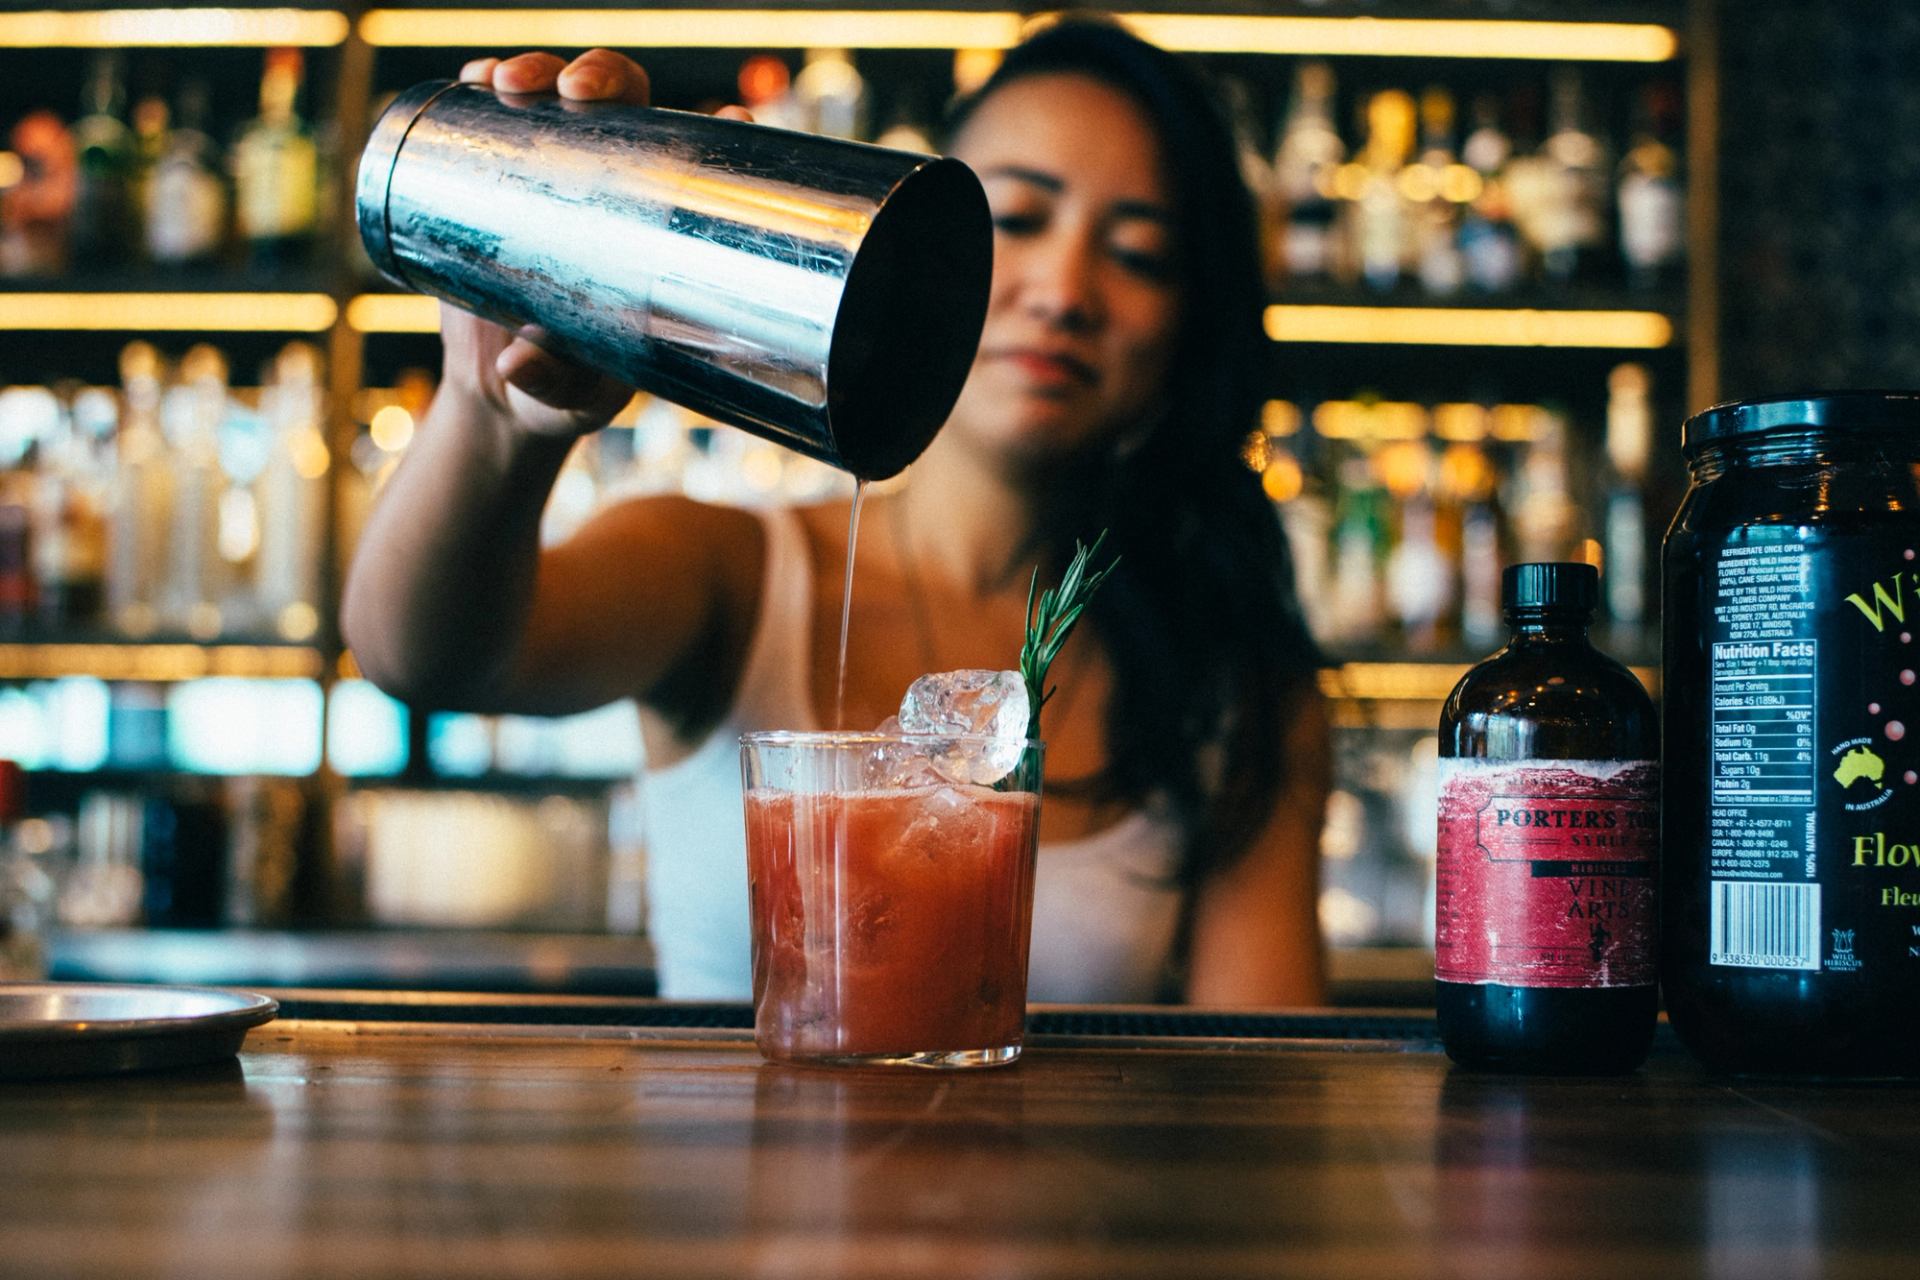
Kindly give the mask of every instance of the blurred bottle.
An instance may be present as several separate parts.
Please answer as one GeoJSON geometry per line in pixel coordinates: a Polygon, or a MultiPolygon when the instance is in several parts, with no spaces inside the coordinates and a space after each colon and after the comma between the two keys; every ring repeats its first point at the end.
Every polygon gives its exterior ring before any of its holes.
{"type": "Polygon", "coordinates": [[[1684,257],[1684,193],[1677,151],[1673,143],[1679,98],[1671,84],[1649,85],[1637,103],[1631,143],[1620,164],[1616,194],[1621,252],[1631,287],[1646,289],[1673,284],[1684,257]]]}
{"type": "Polygon", "coordinates": [[[1385,565],[1386,594],[1405,647],[1416,653],[1432,653],[1450,638],[1448,622],[1457,610],[1455,563],[1442,549],[1434,484],[1435,462],[1430,444],[1423,440],[1396,442],[1379,450],[1375,464],[1396,507],[1395,534],[1385,565]]]}
{"type": "Polygon", "coordinates": [[[1558,285],[1593,281],[1605,274],[1607,251],[1607,200],[1610,171],[1605,143],[1588,129],[1579,71],[1563,67],[1555,73],[1551,93],[1551,130],[1543,148],[1551,183],[1539,228],[1542,271],[1548,282],[1558,285]]]}
{"type": "Polygon", "coordinates": [[[106,592],[108,616],[116,629],[131,639],[153,635],[159,624],[160,592],[165,578],[175,490],[173,471],[160,421],[164,370],[158,351],[144,341],[129,344],[121,353],[122,409],[112,473],[106,592]]]}
{"type": "Polygon", "coordinates": [[[26,633],[35,609],[35,586],[32,571],[33,473],[23,466],[0,472],[0,639],[19,639],[26,633]]]}
{"type": "Polygon", "coordinates": [[[793,92],[802,126],[811,132],[827,136],[858,140],[867,138],[869,98],[866,82],[856,68],[849,53],[842,49],[813,49],[807,51],[802,69],[793,81],[793,92]]]}
{"type": "Polygon", "coordinates": [[[1334,77],[1329,65],[1320,61],[1305,61],[1297,67],[1293,94],[1282,129],[1273,167],[1273,187],[1278,199],[1282,226],[1279,262],[1287,278],[1301,280],[1322,279],[1330,273],[1337,212],[1334,196],[1334,176],[1345,156],[1345,147],[1333,122],[1334,77]]]}
{"type": "Polygon", "coordinates": [[[1420,100],[1422,148],[1416,162],[1402,174],[1401,186],[1413,209],[1416,271],[1424,291],[1437,296],[1449,296],[1459,291],[1465,278],[1465,264],[1459,242],[1462,206],[1474,194],[1468,185],[1474,177],[1460,166],[1454,151],[1455,117],[1453,97],[1443,88],[1431,87],[1424,91],[1420,100]]]}
{"type": "Polygon", "coordinates": [[[269,51],[261,83],[259,114],[245,125],[233,149],[236,220],[251,261],[257,266],[282,267],[303,260],[310,250],[318,225],[319,189],[319,154],[315,139],[296,109],[303,76],[303,57],[298,49],[276,49],[269,51]]]}
{"type": "Polygon", "coordinates": [[[133,134],[123,118],[125,106],[121,74],[121,55],[115,50],[99,53],[92,63],[82,101],[82,115],[74,127],[78,181],[72,216],[71,249],[75,261],[88,268],[122,265],[132,258],[138,242],[134,188],[136,156],[133,134]]]}
{"type": "MultiPolygon", "coordinates": [[[[171,113],[165,99],[157,94],[145,94],[135,101],[130,114],[132,141],[132,163],[129,183],[132,225],[137,229],[144,227],[150,214],[151,184],[159,162],[168,147],[171,130],[171,113]]],[[[136,249],[143,242],[137,237],[136,249]]]]}
{"type": "Polygon", "coordinates": [[[1263,152],[1250,89],[1244,79],[1229,75],[1218,82],[1218,93],[1226,111],[1237,154],[1242,179],[1253,201],[1256,223],[1256,241],[1260,258],[1261,278],[1272,288],[1284,276],[1280,258],[1280,205],[1272,166],[1263,152]]]}
{"type": "Polygon", "coordinates": [[[1386,553],[1386,518],[1387,496],[1366,456],[1354,455],[1342,460],[1338,470],[1340,489],[1335,518],[1329,629],[1337,643],[1359,645],[1375,642],[1382,631],[1385,615],[1382,567],[1386,553]]]}
{"type": "Polygon", "coordinates": [[[793,92],[791,72],[783,59],[767,54],[756,54],[743,62],[736,78],[741,103],[747,107],[757,123],[771,127],[798,130],[808,127],[802,117],[801,107],[793,92]]]}
{"type": "Polygon", "coordinates": [[[1413,227],[1412,212],[1398,182],[1414,146],[1416,113],[1412,97],[1402,90],[1389,90],[1374,94],[1367,107],[1367,141],[1360,161],[1365,173],[1352,208],[1354,236],[1362,277],[1367,285],[1378,291],[1390,291],[1398,285],[1410,257],[1413,227]]]}
{"type": "Polygon", "coordinates": [[[1607,615],[1618,646],[1639,646],[1646,640],[1648,540],[1643,493],[1652,438],[1651,379],[1645,366],[1629,363],[1617,366],[1609,376],[1606,441],[1607,470],[1603,502],[1602,535],[1604,570],[1602,580],[1607,615]]]}
{"type": "Polygon", "coordinates": [[[162,423],[171,457],[174,491],[168,561],[161,608],[163,624],[203,642],[217,638],[223,629],[223,604],[227,586],[220,539],[221,498],[227,488],[219,454],[219,433],[228,408],[228,367],[224,356],[210,344],[196,344],[181,359],[176,384],[168,389],[163,402],[162,423]]]}
{"type": "Polygon", "coordinates": [[[146,224],[146,247],[154,263],[168,267],[201,264],[219,255],[225,236],[229,199],[218,148],[206,131],[207,89],[204,81],[190,79],[180,90],[177,126],[168,134],[166,147],[156,163],[149,189],[146,224]]]}
{"type": "Polygon", "coordinates": [[[1574,543],[1576,508],[1571,496],[1567,425],[1563,414],[1542,408],[1535,410],[1533,438],[1528,441],[1507,482],[1512,495],[1509,502],[1516,553],[1520,561],[1556,561],[1568,558],[1574,543]]]}
{"type": "Polygon", "coordinates": [[[42,980],[47,977],[47,932],[51,922],[54,897],[54,883],[18,838],[20,825],[24,815],[24,777],[19,765],[10,760],[0,760],[0,982],[26,982],[42,980]]]}
{"type": "Polygon", "coordinates": [[[1462,161],[1480,177],[1481,191],[1465,208],[1458,237],[1466,280],[1475,289],[1486,294],[1511,291],[1521,279],[1522,254],[1507,187],[1507,168],[1513,156],[1513,143],[1499,125],[1499,99],[1485,93],[1474,100],[1474,127],[1462,147],[1462,161]]]}
{"type": "Polygon", "coordinates": [[[324,434],[324,404],[320,352],[309,343],[292,343],[277,356],[262,401],[267,453],[258,482],[260,537],[256,583],[259,613],[277,636],[290,641],[308,641],[319,631],[320,577],[326,515],[326,476],[332,462],[324,434]]]}
{"type": "Polygon", "coordinates": [[[90,629],[102,619],[105,590],[107,477],[102,472],[92,442],[76,416],[74,392],[70,391],[39,451],[33,551],[40,624],[54,635],[90,629]]]}
{"type": "Polygon", "coordinates": [[[66,269],[72,212],[77,196],[77,162],[72,135],[62,121],[50,110],[27,113],[10,131],[7,139],[18,164],[18,172],[0,181],[0,277],[57,275],[66,269]]]}
{"type": "Polygon", "coordinates": [[[1457,555],[1459,590],[1459,632],[1462,642],[1478,651],[1499,638],[1504,628],[1499,595],[1504,558],[1501,543],[1501,520],[1498,505],[1498,472],[1485,448],[1475,443],[1457,443],[1449,447],[1441,462],[1442,488],[1457,520],[1457,555]]]}

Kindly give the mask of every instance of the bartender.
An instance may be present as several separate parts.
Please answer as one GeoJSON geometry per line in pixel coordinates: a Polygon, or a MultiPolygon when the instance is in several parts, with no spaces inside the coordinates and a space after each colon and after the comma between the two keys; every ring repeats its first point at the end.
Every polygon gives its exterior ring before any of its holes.
{"type": "MultiPolygon", "coordinates": [[[[949,146],[984,182],[995,229],[992,287],[978,355],[950,419],[902,483],[870,498],[862,517],[842,724],[867,728],[891,714],[911,680],[928,671],[1016,666],[1031,572],[1056,580],[1075,544],[1104,530],[1119,562],[1054,671],[1028,994],[1034,1000],[1313,1005],[1325,992],[1317,909],[1318,837],[1330,781],[1330,732],[1281,528],[1240,451],[1263,399],[1262,289],[1254,213],[1229,132],[1199,77],[1184,62],[1104,21],[1065,20],[1022,43],[951,119],[949,146]]],[[[342,626],[365,674],[410,704],[491,713],[567,714],[632,697],[646,726],[650,924],[664,997],[743,998],[749,994],[748,920],[737,740],[743,731],[828,727],[835,698],[848,503],[752,513],[669,496],[619,502],[558,547],[539,547],[538,518],[568,449],[617,413],[632,391],[479,318],[443,307],[444,378],[419,434],[368,523],[346,589],[342,626]]],[[[508,92],[645,103],[646,74],[622,55],[598,49],[569,62],[542,52],[469,63],[462,77],[508,92]]]]}

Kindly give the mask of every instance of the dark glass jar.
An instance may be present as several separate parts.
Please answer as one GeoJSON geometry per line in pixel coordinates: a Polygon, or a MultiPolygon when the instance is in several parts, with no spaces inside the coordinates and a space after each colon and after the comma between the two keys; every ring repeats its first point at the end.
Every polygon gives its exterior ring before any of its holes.
{"type": "Polygon", "coordinates": [[[1658,856],[1658,740],[1654,705],[1632,671],[1593,648],[1587,634],[1599,596],[1597,571],[1585,564],[1525,564],[1508,567],[1503,578],[1503,610],[1513,633],[1510,644],[1463,676],[1442,710],[1436,913],[1436,997],[1440,1034],[1450,1057],[1465,1066],[1517,1071],[1612,1073],[1636,1069],[1649,1051],[1657,1013],[1655,881],[1658,856]]]}
{"type": "Polygon", "coordinates": [[[1912,1016],[1920,997],[1920,732],[1920,686],[1920,656],[1920,392],[1847,392],[1716,406],[1686,421],[1681,438],[1692,482],[1663,546],[1666,699],[1662,978],[1669,1016],[1683,1043],[1715,1071],[1828,1075],[1920,1074],[1920,1033],[1912,1016]]]}

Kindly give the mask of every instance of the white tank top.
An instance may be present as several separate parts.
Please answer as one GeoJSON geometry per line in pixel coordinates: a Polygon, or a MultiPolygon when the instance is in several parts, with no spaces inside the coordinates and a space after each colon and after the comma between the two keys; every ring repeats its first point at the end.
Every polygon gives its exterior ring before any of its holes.
{"type": "MultiPolygon", "coordinates": [[[[648,922],[663,997],[677,999],[744,999],[750,995],[749,922],[738,737],[747,731],[818,728],[810,697],[812,571],[802,524],[791,510],[760,512],[766,535],[765,577],[758,621],[733,708],[691,755],[645,776],[640,789],[648,853],[648,922]]],[[[1082,839],[1039,846],[1028,999],[1041,1002],[1145,1002],[1155,998],[1174,941],[1182,897],[1173,882],[1179,854],[1179,831],[1169,820],[1138,810],[1117,824],[1082,839]]]]}

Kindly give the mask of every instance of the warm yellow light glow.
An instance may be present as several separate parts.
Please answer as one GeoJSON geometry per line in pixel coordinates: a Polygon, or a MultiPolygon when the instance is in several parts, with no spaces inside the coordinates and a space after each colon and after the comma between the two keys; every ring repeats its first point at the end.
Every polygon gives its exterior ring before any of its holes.
{"type": "Polygon", "coordinates": [[[1262,487],[1269,499],[1277,503],[1289,501],[1298,496],[1304,489],[1304,474],[1299,462],[1290,455],[1280,452],[1272,458],[1262,475],[1262,487]]]}
{"type": "Polygon", "coordinates": [[[1280,304],[1268,307],[1265,319],[1266,332],[1275,342],[1367,343],[1424,345],[1577,347],[1645,349],[1665,347],[1673,341],[1673,323],[1660,313],[1627,311],[1566,311],[1515,309],[1300,306],[1280,304]]]}
{"type": "Polygon", "coordinates": [[[1270,437],[1286,437],[1297,433],[1301,425],[1302,415],[1298,405],[1283,399],[1270,399],[1263,404],[1261,412],[1261,428],[1270,437]]]}
{"type": "Polygon", "coordinates": [[[1532,404],[1501,404],[1493,407],[1489,414],[1490,432],[1495,439],[1508,442],[1530,442],[1545,436],[1545,412],[1540,406],[1532,404]]]}
{"type": "Polygon", "coordinates": [[[436,333],[439,329],[439,302],[431,297],[413,294],[367,294],[354,297],[348,302],[346,314],[348,326],[362,333],[436,333]]]}
{"type": "MultiPolygon", "coordinates": [[[[695,9],[604,10],[526,9],[371,10],[360,21],[361,36],[375,46],[579,48],[600,45],[631,47],[1005,49],[1018,41],[1028,20],[1017,12],[744,9],[720,11],[695,9]]],[[[1676,57],[1679,45],[1673,29],[1651,24],[1154,14],[1122,14],[1121,20],[1158,44],[1184,52],[1251,53],[1658,62],[1676,57]]]]}
{"type": "Polygon", "coordinates": [[[1164,46],[1186,52],[1245,53],[1642,62],[1663,62],[1676,56],[1680,45],[1673,29],[1649,24],[1475,20],[1152,14],[1122,14],[1123,21],[1146,38],[1164,46]]]}
{"type": "Polygon", "coordinates": [[[303,479],[314,480],[324,477],[330,465],[330,455],[323,436],[317,428],[308,425],[297,434],[290,445],[292,462],[296,475],[303,479]]]}
{"type": "Polygon", "coordinates": [[[1483,439],[1488,431],[1488,414],[1483,406],[1471,403],[1444,403],[1433,406],[1432,415],[1433,433],[1442,440],[1471,442],[1483,439]]]}
{"type": "Polygon", "coordinates": [[[369,427],[371,438],[374,444],[385,452],[394,453],[404,450],[411,441],[414,433],[414,421],[411,414],[404,408],[395,403],[380,409],[374,416],[369,427]]]}
{"type": "Polygon", "coordinates": [[[341,44],[350,32],[346,14],[330,10],[260,9],[254,10],[207,7],[135,8],[73,12],[46,10],[0,14],[0,48],[118,48],[132,46],[237,46],[246,47],[285,46],[325,47],[341,44]]]}
{"type": "Polygon", "coordinates": [[[1005,54],[999,49],[962,48],[955,51],[953,66],[954,91],[962,96],[970,94],[984,85],[1003,60],[1005,54]]]}
{"type": "Polygon", "coordinates": [[[19,155],[11,151],[0,151],[0,191],[19,183],[25,177],[25,166],[19,155]]]}
{"type": "Polygon", "coordinates": [[[932,11],[647,9],[630,11],[567,9],[427,10],[374,9],[360,20],[360,32],[370,45],[383,46],[585,48],[599,45],[633,48],[849,48],[1004,49],[1019,41],[1022,18],[1014,13],[932,11]]]}
{"type": "Polygon", "coordinates": [[[338,312],[334,301],[322,293],[137,293],[69,292],[65,293],[0,293],[0,330],[83,330],[253,332],[323,332],[332,326],[338,312]]]}
{"type": "Polygon", "coordinates": [[[312,649],[265,646],[173,644],[0,644],[0,680],[50,679],[84,674],[106,680],[175,681],[208,677],[317,678],[322,670],[320,655],[312,649]]]}
{"type": "Polygon", "coordinates": [[[1324,438],[1362,440],[1415,440],[1426,434],[1428,426],[1428,412],[1420,405],[1408,402],[1325,401],[1316,407],[1311,418],[1315,431],[1324,438]]]}

